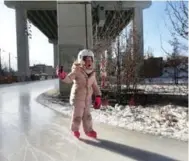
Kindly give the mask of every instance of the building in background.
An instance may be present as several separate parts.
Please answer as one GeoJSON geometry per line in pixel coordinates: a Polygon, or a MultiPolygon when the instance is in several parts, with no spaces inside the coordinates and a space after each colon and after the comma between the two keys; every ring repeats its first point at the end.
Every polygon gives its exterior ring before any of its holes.
{"type": "Polygon", "coordinates": [[[38,65],[34,65],[30,67],[31,74],[36,75],[36,74],[41,75],[45,75],[54,77],[55,73],[55,69],[51,66],[43,64],[36,64],[38,65]]]}

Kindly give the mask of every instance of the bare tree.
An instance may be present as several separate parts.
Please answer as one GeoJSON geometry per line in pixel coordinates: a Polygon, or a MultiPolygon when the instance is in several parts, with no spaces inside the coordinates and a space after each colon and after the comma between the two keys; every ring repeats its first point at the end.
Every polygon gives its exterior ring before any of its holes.
{"type": "MultiPolygon", "coordinates": [[[[122,96],[128,99],[127,94],[131,94],[135,95],[138,91],[139,88],[145,90],[146,90],[146,86],[139,83],[144,82],[144,78],[143,71],[142,65],[146,64],[145,69],[150,69],[146,67],[149,63],[143,63],[147,61],[145,61],[143,55],[139,55],[141,48],[141,40],[134,27],[133,26],[129,32],[125,32],[123,30],[126,25],[128,25],[131,19],[128,20],[126,16],[132,17],[133,12],[128,11],[125,13],[123,13],[127,11],[116,10],[115,8],[115,12],[107,11],[106,16],[106,23],[105,27],[99,27],[98,32],[95,32],[96,34],[94,42],[94,47],[93,49],[96,55],[100,54],[104,52],[108,49],[108,56],[106,70],[107,68],[107,78],[109,82],[108,90],[104,90],[110,99],[116,99],[116,102],[119,103],[123,101],[122,96]],[[128,23],[125,21],[129,21],[128,23]]],[[[152,93],[157,87],[156,91],[158,90],[161,92],[166,92],[166,88],[153,85],[149,87],[152,89],[152,93]]],[[[147,57],[153,60],[153,51],[149,48],[147,52],[147,57]]],[[[158,69],[159,69],[162,63],[157,63],[158,69]]],[[[154,68],[150,67],[153,73],[154,68]]],[[[157,73],[156,76],[151,76],[154,77],[159,76],[157,73]]],[[[154,60],[150,62],[155,62],[154,60]]]]}
{"type": "Polygon", "coordinates": [[[178,84],[181,73],[183,73],[183,75],[187,75],[188,73],[188,68],[187,61],[185,61],[189,58],[183,56],[183,52],[188,52],[188,44],[187,46],[185,42],[187,42],[188,38],[188,2],[186,1],[180,0],[182,1],[167,1],[166,6],[166,12],[168,16],[170,25],[168,26],[172,37],[172,38],[173,39],[168,42],[172,48],[172,52],[168,52],[166,48],[165,50],[162,45],[163,52],[164,51],[165,52],[167,56],[167,60],[166,64],[170,69],[166,70],[169,75],[173,80],[175,84],[178,84]]]}
{"type": "Polygon", "coordinates": [[[32,39],[32,24],[30,20],[28,18],[25,31],[27,36],[28,36],[29,39],[32,39]]]}
{"type": "Polygon", "coordinates": [[[142,76],[141,71],[143,63],[143,55],[139,55],[140,51],[140,39],[135,30],[131,29],[129,33],[128,34],[126,46],[123,59],[123,77],[123,81],[126,86],[126,91],[131,91],[136,92],[137,90],[137,86],[141,80],[142,76]]]}
{"type": "Polygon", "coordinates": [[[170,55],[168,52],[167,57],[167,66],[170,67],[171,70],[169,71],[167,71],[170,76],[174,81],[174,82],[176,85],[179,84],[179,80],[181,77],[181,79],[187,76],[185,75],[188,75],[188,58],[187,56],[183,56],[181,53],[181,51],[179,47],[180,43],[178,42],[177,38],[174,38],[174,40],[169,42],[172,47],[172,52],[170,55]]]}
{"type": "Polygon", "coordinates": [[[170,21],[173,28],[171,31],[171,34],[174,35],[184,38],[186,40],[188,40],[188,2],[186,1],[181,0],[179,1],[167,1],[166,11],[170,21]]]}
{"type": "MultiPolygon", "coordinates": [[[[109,86],[114,92],[116,96],[117,102],[120,103],[121,96],[122,90],[123,85],[127,84],[130,90],[132,88],[137,88],[137,84],[139,80],[139,71],[138,73],[139,67],[139,62],[138,56],[139,58],[138,51],[140,50],[138,45],[138,40],[139,40],[135,31],[130,30],[128,35],[125,29],[125,25],[128,25],[132,19],[133,15],[133,10],[129,10],[125,11],[118,7],[117,9],[115,6],[115,11],[107,11],[106,16],[107,14],[106,20],[107,24],[106,23],[106,28],[102,27],[101,27],[99,32],[94,36],[94,47],[93,49],[97,56],[100,53],[104,52],[105,50],[110,49],[108,53],[107,66],[108,81],[110,82],[109,86]],[[109,26],[108,25],[111,25],[111,27],[109,26]],[[107,20],[109,19],[110,21],[107,20]]],[[[133,30],[133,25],[132,28],[133,30]]]]}
{"type": "Polygon", "coordinates": [[[178,38],[174,38],[174,40],[170,42],[171,46],[173,47],[173,51],[169,58],[167,59],[171,60],[170,63],[172,64],[170,64],[173,69],[173,79],[175,84],[178,84],[178,73],[179,75],[178,70],[178,65],[180,64],[179,59],[179,43],[177,39],[178,38]]]}
{"type": "Polygon", "coordinates": [[[153,50],[151,47],[147,47],[149,48],[145,51],[144,56],[146,59],[151,58],[153,58],[154,57],[153,50]]]}

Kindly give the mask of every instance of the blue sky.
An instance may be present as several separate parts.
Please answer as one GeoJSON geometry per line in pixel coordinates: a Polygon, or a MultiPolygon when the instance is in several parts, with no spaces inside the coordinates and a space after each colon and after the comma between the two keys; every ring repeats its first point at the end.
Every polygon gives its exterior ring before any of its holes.
{"type": "Polygon", "coordinates": [[[165,48],[168,48],[169,46],[167,43],[168,40],[171,39],[170,34],[165,24],[168,20],[165,11],[166,4],[165,1],[156,1],[158,2],[153,2],[150,8],[144,10],[143,13],[143,20],[144,38],[144,46],[146,50],[149,47],[153,49],[155,55],[157,56],[161,56],[164,54],[161,49],[161,47],[160,34],[162,37],[162,43],[165,48]]]}
{"type": "MultiPolygon", "coordinates": [[[[170,34],[165,24],[168,20],[165,11],[166,4],[165,1],[153,1],[151,7],[143,11],[143,17],[144,23],[143,21],[144,37],[144,47],[145,51],[149,46],[153,51],[155,56],[165,56],[165,53],[162,51],[161,46],[160,35],[161,33],[163,46],[166,50],[170,51],[171,49],[168,43],[167,43],[171,38],[170,34]]],[[[15,13],[13,9],[9,9],[3,4],[3,0],[0,0],[0,23],[1,21],[0,30],[0,48],[2,48],[6,51],[2,53],[3,62],[8,63],[8,53],[11,52],[11,64],[15,69],[16,65],[16,38],[15,17],[15,13]]],[[[37,63],[44,63],[49,65],[53,65],[53,45],[49,43],[47,38],[36,28],[32,25],[32,38],[29,42],[30,50],[30,65],[37,63]]]]}

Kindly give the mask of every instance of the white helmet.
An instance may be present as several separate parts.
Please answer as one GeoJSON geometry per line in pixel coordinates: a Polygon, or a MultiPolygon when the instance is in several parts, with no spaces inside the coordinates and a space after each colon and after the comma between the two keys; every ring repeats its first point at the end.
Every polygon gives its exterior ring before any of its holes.
{"type": "Polygon", "coordinates": [[[84,55],[85,56],[89,56],[92,57],[92,58],[94,62],[94,54],[91,50],[87,49],[85,49],[81,50],[78,54],[78,58],[77,59],[80,64],[83,60],[84,55]]]}

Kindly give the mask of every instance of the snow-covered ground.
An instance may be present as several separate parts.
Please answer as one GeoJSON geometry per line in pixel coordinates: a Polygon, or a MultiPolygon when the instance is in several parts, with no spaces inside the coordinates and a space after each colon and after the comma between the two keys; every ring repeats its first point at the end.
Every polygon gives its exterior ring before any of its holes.
{"type": "MultiPolygon", "coordinates": [[[[173,78],[165,77],[160,77],[156,78],[152,78],[150,79],[146,78],[144,81],[145,83],[154,84],[168,84],[166,85],[170,84],[174,84],[175,82],[173,78]]],[[[178,83],[181,84],[187,84],[188,82],[188,78],[180,78],[179,80],[178,78],[178,83]]]]}
{"type": "MultiPolygon", "coordinates": [[[[183,95],[187,96],[188,94],[188,85],[186,84],[176,86],[178,85],[171,85],[161,84],[163,85],[157,84],[139,84],[138,86],[137,84],[137,89],[140,89],[145,91],[145,93],[158,94],[164,94],[179,95],[183,95]]],[[[116,88],[116,85],[111,85],[111,89],[116,88]]],[[[126,87],[125,85],[121,85],[122,89],[125,89],[126,87]]],[[[132,87],[131,88],[132,90],[132,87]]]]}
{"type": "MultiPolygon", "coordinates": [[[[188,141],[188,125],[189,127],[188,118],[188,108],[177,106],[170,105],[162,106],[157,106],[159,105],[146,107],[138,106],[139,107],[129,106],[115,105],[115,107],[108,106],[100,108],[102,110],[95,110],[91,108],[93,119],[98,122],[101,122],[116,126],[125,128],[131,130],[139,131],[144,133],[148,133],[156,135],[165,136],[185,141],[188,141]]],[[[72,112],[72,107],[67,103],[63,102],[58,98],[58,94],[55,89],[39,96],[37,100],[42,104],[52,109],[62,113],[66,115],[71,116],[72,112]]]]}
{"type": "Polygon", "coordinates": [[[153,84],[155,85],[139,85],[138,88],[141,89],[142,89],[149,93],[160,93],[165,94],[180,95],[187,95],[188,93],[188,85],[177,85],[179,86],[173,85],[159,85],[153,84]]]}

